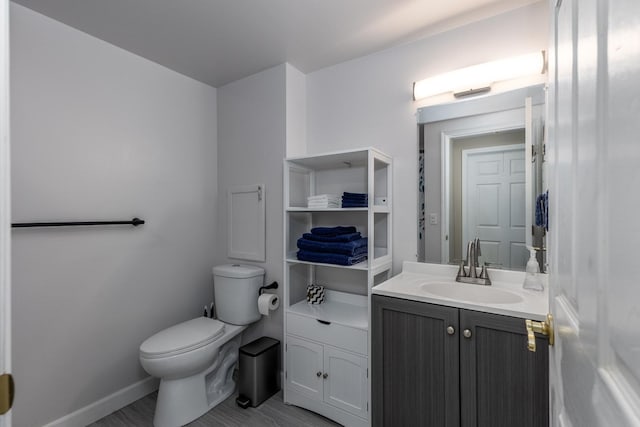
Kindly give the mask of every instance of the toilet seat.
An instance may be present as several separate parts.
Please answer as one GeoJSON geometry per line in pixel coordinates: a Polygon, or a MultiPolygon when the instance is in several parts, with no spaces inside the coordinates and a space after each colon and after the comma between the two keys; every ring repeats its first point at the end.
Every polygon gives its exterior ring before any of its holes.
{"type": "Polygon", "coordinates": [[[217,320],[204,317],[200,317],[173,326],[157,333],[143,342],[140,347],[140,356],[149,359],[161,358],[179,355],[199,348],[207,345],[215,341],[224,334],[225,328],[225,324],[217,320]]]}

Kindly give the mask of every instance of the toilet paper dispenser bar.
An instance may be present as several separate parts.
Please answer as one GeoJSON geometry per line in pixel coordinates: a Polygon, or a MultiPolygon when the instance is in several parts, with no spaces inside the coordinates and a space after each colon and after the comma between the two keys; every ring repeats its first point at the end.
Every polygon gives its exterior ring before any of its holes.
{"type": "Polygon", "coordinates": [[[275,281],[270,284],[259,288],[259,295],[262,295],[265,289],[276,289],[278,288],[278,284],[277,281],[275,281]]]}

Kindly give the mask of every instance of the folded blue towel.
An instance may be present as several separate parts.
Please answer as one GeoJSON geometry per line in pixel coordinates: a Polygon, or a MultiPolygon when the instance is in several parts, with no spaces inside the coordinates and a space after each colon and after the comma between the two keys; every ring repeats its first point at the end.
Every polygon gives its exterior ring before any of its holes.
{"type": "Polygon", "coordinates": [[[317,252],[302,250],[297,251],[297,258],[304,261],[326,263],[340,265],[353,265],[364,261],[368,258],[366,254],[354,256],[350,256],[341,254],[336,254],[317,252]]]}
{"type": "Polygon", "coordinates": [[[368,203],[367,201],[361,202],[357,202],[343,201],[342,204],[342,208],[351,208],[368,207],[368,203]]]}
{"type": "Polygon", "coordinates": [[[366,193],[356,193],[344,192],[342,198],[345,199],[345,198],[358,199],[368,198],[368,194],[366,193]]]}
{"type": "Polygon", "coordinates": [[[303,236],[304,239],[325,242],[347,242],[360,239],[362,237],[360,232],[353,233],[336,235],[318,235],[311,233],[304,233],[303,236]]]}
{"type": "Polygon", "coordinates": [[[368,249],[368,240],[366,237],[357,240],[346,242],[326,242],[309,240],[302,238],[298,239],[297,243],[297,247],[302,250],[336,254],[342,254],[352,256],[363,254],[366,254],[368,249]]]}
{"type": "Polygon", "coordinates": [[[353,226],[337,226],[335,227],[316,227],[311,229],[311,233],[316,235],[329,236],[335,236],[345,234],[355,233],[358,230],[353,226]]]}
{"type": "Polygon", "coordinates": [[[536,226],[544,227],[548,232],[548,191],[537,196],[536,200],[535,223],[536,226]]]}

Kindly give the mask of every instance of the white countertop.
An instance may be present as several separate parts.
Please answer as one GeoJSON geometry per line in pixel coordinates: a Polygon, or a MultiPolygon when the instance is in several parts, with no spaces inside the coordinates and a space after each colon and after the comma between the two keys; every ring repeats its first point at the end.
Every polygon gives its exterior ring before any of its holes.
{"type": "Polygon", "coordinates": [[[455,279],[458,266],[412,262],[403,262],[403,272],[372,288],[372,294],[382,295],[405,299],[461,308],[534,320],[545,320],[549,311],[548,286],[548,275],[540,274],[544,285],[544,291],[540,292],[522,289],[522,285],[525,276],[524,272],[511,271],[495,269],[488,270],[492,283],[491,288],[505,290],[520,297],[521,301],[513,303],[478,302],[444,297],[426,292],[421,288],[423,284],[433,282],[451,282],[452,286],[460,285],[485,287],[481,285],[456,284],[455,279]]]}

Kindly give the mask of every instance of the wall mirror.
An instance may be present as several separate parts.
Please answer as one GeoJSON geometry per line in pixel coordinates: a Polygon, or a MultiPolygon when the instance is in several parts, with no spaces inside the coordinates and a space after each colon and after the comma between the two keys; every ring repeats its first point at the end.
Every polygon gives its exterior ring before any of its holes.
{"type": "Polygon", "coordinates": [[[536,85],[507,92],[421,108],[417,113],[419,128],[419,198],[418,261],[458,264],[466,255],[466,243],[477,236],[481,242],[480,263],[487,263],[496,268],[523,270],[529,257],[529,247],[535,248],[542,272],[546,261],[546,222],[544,212],[546,186],[544,152],[544,111],[545,85],[536,85]]]}

